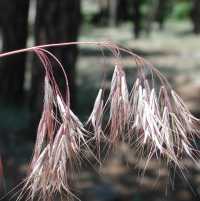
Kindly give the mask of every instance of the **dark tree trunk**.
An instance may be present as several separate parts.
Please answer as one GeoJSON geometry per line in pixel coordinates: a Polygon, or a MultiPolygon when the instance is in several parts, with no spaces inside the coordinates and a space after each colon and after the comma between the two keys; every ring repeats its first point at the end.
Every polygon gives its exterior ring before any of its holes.
{"type": "MultiPolygon", "coordinates": [[[[80,0],[38,0],[37,5],[35,27],[35,34],[36,44],[40,44],[55,43],[73,41],[77,41],[78,37],[81,18],[80,7],[80,0]]],[[[75,81],[76,73],[75,66],[77,58],[78,51],[77,46],[71,46],[67,47],[61,47],[49,49],[60,61],[63,65],[67,74],[70,88],[71,100],[71,107],[74,108],[76,101],[76,86],[75,81]]],[[[31,108],[33,112],[33,116],[34,120],[37,120],[41,110],[42,105],[43,81],[43,70],[39,65],[34,65],[32,71],[32,77],[31,100],[31,108]]],[[[66,87],[64,81],[64,77],[60,70],[55,65],[54,72],[55,74],[63,95],[64,95],[66,87]]]]}
{"type": "MultiPolygon", "coordinates": [[[[3,40],[3,50],[4,52],[22,48],[26,47],[27,34],[28,18],[29,0],[0,0],[0,6],[1,14],[0,12],[1,22],[1,28],[3,40]]],[[[26,54],[21,55],[11,56],[0,60],[0,93],[1,101],[5,104],[10,104],[17,105],[23,103],[24,93],[23,85],[24,85],[25,64],[26,60],[26,54]]]]}
{"type": "Polygon", "coordinates": [[[193,27],[193,29],[194,33],[199,34],[200,34],[200,1],[198,0],[193,0],[192,3],[193,3],[191,13],[191,17],[193,24],[194,29],[193,27]]]}
{"type": "Polygon", "coordinates": [[[98,0],[97,3],[98,3],[99,11],[95,14],[93,16],[91,20],[92,23],[96,25],[101,25],[105,26],[106,25],[107,27],[109,20],[108,21],[109,17],[109,0],[98,0]]]}
{"type": "Polygon", "coordinates": [[[139,38],[141,30],[141,22],[142,18],[141,9],[141,0],[133,0],[133,14],[134,28],[134,32],[135,38],[139,38]]]}
{"type": "Polygon", "coordinates": [[[172,9],[173,5],[173,1],[169,0],[164,1],[162,0],[157,0],[157,6],[155,14],[155,18],[159,25],[160,30],[163,30],[165,21],[167,17],[170,13],[172,9]]]}
{"type": "Polygon", "coordinates": [[[128,0],[118,0],[117,11],[117,22],[125,21],[130,17],[129,14],[128,5],[129,7],[128,2],[128,0]]]}

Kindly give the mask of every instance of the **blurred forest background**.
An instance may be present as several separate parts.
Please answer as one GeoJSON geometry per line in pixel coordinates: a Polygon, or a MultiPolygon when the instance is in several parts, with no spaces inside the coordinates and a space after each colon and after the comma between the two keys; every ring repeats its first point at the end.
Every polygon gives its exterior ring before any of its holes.
{"type": "MultiPolygon", "coordinates": [[[[0,0],[0,52],[5,52],[41,44],[75,41],[111,41],[128,48],[152,62],[169,80],[186,102],[190,109],[198,118],[200,115],[200,0],[62,0],[0,0]]],[[[0,59],[0,152],[3,162],[4,172],[0,187],[3,194],[18,184],[26,174],[28,165],[30,160],[43,101],[43,70],[34,54],[21,54],[0,59]]],[[[133,153],[123,144],[117,152],[101,169],[99,174],[90,167],[86,167],[76,179],[76,186],[81,199],[95,201],[168,201],[181,201],[200,200],[200,170],[189,163],[185,162],[188,169],[188,183],[178,172],[174,182],[174,189],[170,187],[169,171],[157,161],[151,161],[144,177],[140,177],[138,173],[144,167],[144,163],[136,164],[133,153]],[[123,162],[129,160],[129,165],[123,162]]],[[[76,113],[82,120],[86,120],[92,108],[92,104],[102,80],[102,68],[107,65],[106,74],[109,82],[114,68],[109,65],[113,58],[107,55],[103,56],[96,48],[85,46],[71,46],[50,49],[60,60],[65,67],[69,79],[72,106],[76,113]]],[[[122,57],[129,80],[135,71],[135,67],[131,63],[131,57],[122,57]]],[[[63,78],[59,74],[59,72],[55,72],[61,88],[64,88],[63,78]]]]}

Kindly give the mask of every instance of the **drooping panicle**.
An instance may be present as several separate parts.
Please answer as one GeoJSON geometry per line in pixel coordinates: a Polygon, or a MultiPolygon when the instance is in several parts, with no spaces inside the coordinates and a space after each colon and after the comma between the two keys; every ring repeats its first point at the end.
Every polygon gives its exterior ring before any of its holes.
{"type": "MultiPolygon", "coordinates": [[[[117,145],[121,142],[128,142],[131,146],[135,145],[139,157],[147,156],[146,166],[152,157],[166,161],[168,166],[172,164],[184,170],[183,158],[187,157],[197,164],[199,157],[195,142],[199,138],[200,130],[199,132],[200,121],[191,114],[186,105],[179,95],[173,90],[164,76],[153,66],[140,57],[126,49],[119,47],[108,42],[100,42],[87,43],[103,48],[109,48],[117,61],[115,66],[111,82],[111,85],[108,97],[103,95],[103,89],[100,89],[96,98],[91,115],[90,115],[86,124],[83,124],[70,108],[70,94],[68,81],[66,73],[60,61],[50,52],[43,48],[82,44],[84,42],[72,42],[70,43],[56,44],[39,46],[18,51],[18,53],[29,51],[36,53],[42,64],[45,72],[44,87],[44,101],[42,115],[39,123],[33,157],[30,166],[30,171],[23,188],[18,198],[19,201],[25,197],[29,200],[53,200],[55,194],[66,194],[68,198],[74,198],[78,199],[71,191],[72,176],[81,164],[82,157],[86,151],[91,152],[90,145],[92,141],[92,148],[97,147],[97,154],[100,155],[102,138],[104,143],[108,144],[107,148],[117,145]],[[137,77],[130,92],[127,85],[126,76],[120,61],[120,51],[127,53],[133,57],[138,69],[137,77]],[[61,93],[54,75],[54,66],[52,66],[52,60],[63,73],[66,85],[66,97],[61,93]],[[89,123],[93,126],[93,135],[86,129],[89,123]]],[[[17,50],[10,53],[1,53],[0,57],[17,53],[17,50]]],[[[92,153],[96,159],[97,157],[92,153]]]]}

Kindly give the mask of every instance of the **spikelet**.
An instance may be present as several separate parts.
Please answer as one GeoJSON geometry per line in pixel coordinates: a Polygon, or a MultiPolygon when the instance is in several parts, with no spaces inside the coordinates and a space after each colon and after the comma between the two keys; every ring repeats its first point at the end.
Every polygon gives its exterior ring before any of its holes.
{"type": "Polygon", "coordinates": [[[104,112],[103,95],[103,91],[104,90],[100,89],[96,98],[93,109],[88,119],[87,123],[87,125],[90,121],[93,127],[94,133],[95,146],[97,147],[97,153],[99,160],[100,158],[100,154],[101,150],[100,146],[102,138],[104,134],[102,128],[102,124],[104,112]]]}
{"type": "Polygon", "coordinates": [[[130,109],[129,96],[125,73],[122,68],[118,65],[116,65],[114,71],[111,83],[111,87],[110,92],[108,99],[108,101],[110,104],[110,112],[109,119],[108,123],[110,127],[110,132],[109,137],[108,139],[110,144],[113,145],[118,144],[119,140],[124,140],[125,136],[126,127],[127,125],[130,113],[130,109]]]}

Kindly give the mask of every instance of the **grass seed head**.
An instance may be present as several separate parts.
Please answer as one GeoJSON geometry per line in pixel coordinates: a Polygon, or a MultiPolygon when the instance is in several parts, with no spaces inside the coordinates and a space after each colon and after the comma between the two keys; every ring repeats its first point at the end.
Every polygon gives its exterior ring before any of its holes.
{"type": "Polygon", "coordinates": [[[42,115],[39,123],[33,157],[31,164],[30,172],[25,182],[25,184],[17,200],[21,200],[26,194],[27,199],[33,200],[38,197],[41,200],[49,200],[53,198],[56,193],[64,194],[69,198],[77,198],[71,192],[72,175],[76,169],[75,167],[80,166],[81,157],[85,150],[91,151],[90,146],[90,142],[95,142],[93,146],[98,147],[98,153],[101,152],[100,144],[102,139],[106,139],[109,146],[113,146],[118,145],[120,141],[127,142],[131,145],[135,145],[138,151],[138,157],[143,156],[147,153],[147,165],[150,160],[154,156],[161,160],[164,158],[168,165],[174,164],[183,170],[184,166],[182,159],[187,157],[197,164],[199,157],[198,151],[196,149],[195,142],[199,137],[199,120],[192,115],[183,101],[170,86],[166,79],[156,68],[146,61],[128,50],[107,42],[72,42],[66,43],[46,45],[0,54],[0,58],[14,54],[30,51],[35,52],[40,60],[45,70],[44,89],[44,102],[42,115]],[[70,108],[70,92],[66,73],[60,61],[50,52],[43,48],[48,47],[54,47],[72,45],[78,44],[98,45],[96,46],[109,49],[119,62],[116,63],[111,82],[110,92],[108,98],[103,97],[103,89],[100,89],[96,98],[91,115],[90,115],[87,124],[83,124],[70,108]],[[138,68],[138,74],[130,92],[127,86],[126,75],[121,65],[120,58],[120,51],[127,53],[133,57],[138,68]],[[64,99],[55,80],[52,63],[53,59],[64,75],[66,86],[66,95],[64,99]],[[93,137],[94,141],[90,139],[90,132],[86,130],[86,126],[90,121],[94,132],[93,137]],[[109,110],[109,116],[104,129],[104,123],[107,107],[109,110]],[[149,71],[152,79],[146,78],[149,71]],[[159,80],[159,86],[155,85],[156,80],[159,80]]]}

